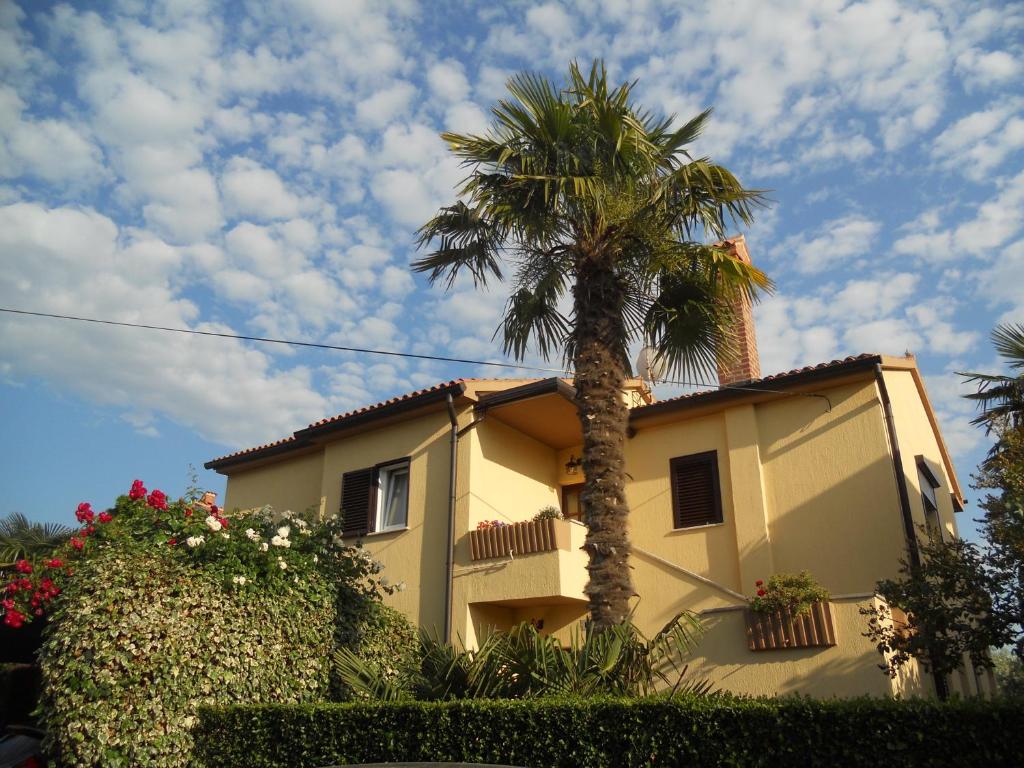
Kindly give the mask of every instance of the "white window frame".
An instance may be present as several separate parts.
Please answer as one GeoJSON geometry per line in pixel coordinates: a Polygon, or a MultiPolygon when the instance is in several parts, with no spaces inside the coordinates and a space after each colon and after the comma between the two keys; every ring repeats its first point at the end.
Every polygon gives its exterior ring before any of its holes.
{"type": "Polygon", "coordinates": [[[411,490],[410,479],[410,463],[406,460],[378,467],[378,480],[374,532],[383,532],[403,530],[408,529],[408,516],[409,498],[411,490]],[[387,495],[390,488],[389,477],[393,474],[404,474],[406,478],[405,508],[400,522],[389,526],[384,526],[384,518],[389,502],[387,495]]]}

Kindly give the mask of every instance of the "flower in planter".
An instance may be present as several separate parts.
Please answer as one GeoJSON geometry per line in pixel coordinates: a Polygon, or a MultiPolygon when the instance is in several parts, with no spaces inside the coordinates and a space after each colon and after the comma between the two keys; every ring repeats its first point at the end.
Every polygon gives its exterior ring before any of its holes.
{"type": "Polygon", "coordinates": [[[829,600],[829,593],[813,577],[807,570],[795,574],[774,574],[765,583],[762,579],[755,582],[756,594],[750,601],[751,610],[762,613],[771,613],[788,610],[794,615],[808,614],[814,603],[829,600]]]}

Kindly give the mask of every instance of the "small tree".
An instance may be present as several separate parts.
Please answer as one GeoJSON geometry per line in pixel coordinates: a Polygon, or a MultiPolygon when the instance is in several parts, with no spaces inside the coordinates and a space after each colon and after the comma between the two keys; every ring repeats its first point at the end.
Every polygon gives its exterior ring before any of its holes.
{"type": "MultiPolygon", "coordinates": [[[[997,587],[995,574],[985,564],[982,554],[974,544],[958,539],[948,542],[932,541],[925,538],[919,541],[921,565],[914,565],[901,560],[900,578],[877,582],[876,591],[888,604],[860,610],[867,617],[869,626],[865,636],[871,639],[886,659],[879,666],[893,678],[905,664],[915,659],[941,680],[961,666],[965,653],[975,668],[990,668],[992,664],[988,649],[1008,642],[1009,630],[1005,615],[996,608],[993,597],[997,587]],[[901,610],[906,618],[894,618],[892,608],[901,610]]],[[[940,697],[945,697],[944,685],[938,686],[940,697]]]]}

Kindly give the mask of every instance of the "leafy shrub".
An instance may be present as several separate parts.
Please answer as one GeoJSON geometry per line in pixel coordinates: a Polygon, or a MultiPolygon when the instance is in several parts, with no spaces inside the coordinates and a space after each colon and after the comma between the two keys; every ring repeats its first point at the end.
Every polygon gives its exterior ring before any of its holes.
{"type": "Polygon", "coordinates": [[[745,699],[723,696],[710,698],[558,700],[544,699],[295,706],[240,706],[202,709],[196,735],[199,754],[208,768],[284,768],[392,761],[462,761],[505,765],[586,768],[646,766],[804,766],[874,768],[880,766],[987,768],[1020,764],[1019,734],[1024,726],[1024,707],[1018,702],[961,701],[943,704],[929,701],[770,699],[745,699]]]}
{"type": "Polygon", "coordinates": [[[809,613],[812,603],[829,600],[829,592],[821,587],[809,572],[805,570],[797,574],[774,574],[768,580],[766,585],[762,580],[755,581],[756,593],[750,600],[751,609],[758,612],[770,613],[787,609],[796,615],[809,613]]]}
{"type": "MultiPolygon", "coordinates": [[[[401,612],[380,603],[374,602],[368,605],[365,614],[356,626],[354,635],[349,642],[338,645],[340,649],[350,648],[355,658],[383,683],[395,685],[403,689],[409,687],[416,663],[418,643],[416,629],[401,612]]],[[[340,674],[336,674],[336,686],[332,697],[341,700],[368,696],[364,691],[351,688],[340,674]]]]}
{"type": "Polygon", "coordinates": [[[0,604],[6,626],[14,630],[46,615],[50,619],[39,658],[44,682],[39,716],[49,732],[47,746],[63,765],[183,766],[191,760],[188,732],[199,703],[234,701],[298,702],[324,698],[329,686],[331,649],[359,634],[355,627],[368,616],[381,591],[393,591],[375,575],[383,568],[361,550],[341,545],[339,520],[311,523],[288,512],[277,518],[270,509],[230,515],[192,499],[171,500],[137,481],[113,508],[97,514],[84,502],[75,513],[81,525],[67,543],[40,560],[19,560],[0,604]]]}
{"type": "Polygon", "coordinates": [[[191,748],[190,730],[199,704],[237,702],[298,703],[322,698],[327,688],[334,616],[332,592],[320,578],[308,578],[300,587],[276,593],[255,589],[225,591],[212,574],[190,566],[163,549],[154,551],[137,545],[118,549],[108,548],[83,561],[51,617],[51,627],[40,654],[43,683],[41,721],[48,734],[47,751],[63,765],[174,766],[187,764],[191,748]]]}
{"type": "Polygon", "coordinates": [[[679,692],[704,693],[710,689],[706,682],[687,679],[685,662],[703,631],[699,621],[689,613],[680,613],[651,639],[646,639],[630,621],[604,630],[573,634],[569,647],[563,647],[553,636],[543,635],[527,621],[507,631],[495,631],[485,637],[478,648],[465,650],[440,641],[426,633],[421,633],[415,663],[408,678],[389,677],[348,649],[340,648],[334,656],[339,677],[358,695],[382,701],[517,698],[557,695],[649,695],[659,691],[672,695],[679,692]]]}
{"type": "Polygon", "coordinates": [[[533,520],[538,521],[549,519],[563,519],[563,515],[560,509],[554,506],[549,505],[542,508],[534,515],[533,520]]]}

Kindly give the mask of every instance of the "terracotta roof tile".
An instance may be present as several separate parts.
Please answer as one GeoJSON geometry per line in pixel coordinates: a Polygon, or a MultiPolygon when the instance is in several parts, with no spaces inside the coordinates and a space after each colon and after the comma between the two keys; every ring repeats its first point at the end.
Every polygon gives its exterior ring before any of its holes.
{"type": "Polygon", "coordinates": [[[725,390],[741,390],[747,388],[756,388],[760,385],[769,384],[776,381],[799,375],[836,368],[860,361],[878,358],[878,353],[863,353],[858,355],[843,358],[782,372],[743,382],[737,382],[725,387],[720,387],[682,394],[677,396],[658,401],[650,406],[641,406],[638,410],[647,407],[659,406],[670,403],[702,397],[725,390]]]}
{"type": "Polygon", "coordinates": [[[262,445],[242,450],[213,459],[205,464],[207,469],[223,462],[278,449],[286,450],[290,447],[298,448],[312,444],[301,435],[306,432],[346,421],[355,417],[373,413],[387,408],[431,393],[442,392],[462,384],[491,381],[504,381],[508,378],[459,378],[403,394],[380,402],[316,421],[289,437],[262,445]]]}

